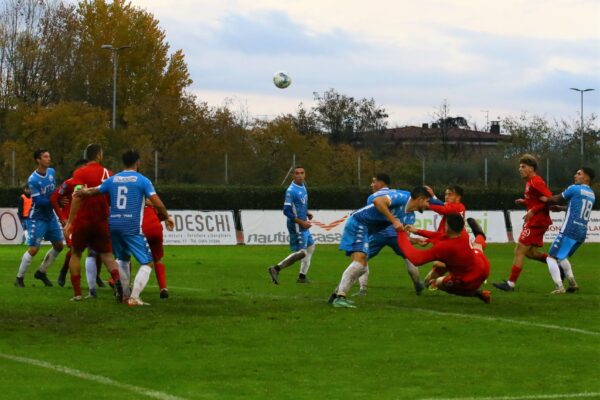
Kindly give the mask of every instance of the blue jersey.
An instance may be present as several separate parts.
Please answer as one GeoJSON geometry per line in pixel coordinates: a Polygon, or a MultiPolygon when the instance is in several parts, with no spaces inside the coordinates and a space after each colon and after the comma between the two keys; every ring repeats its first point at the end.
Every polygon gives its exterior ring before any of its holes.
{"type": "MultiPolygon", "coordinates": [[[[352,215],[356,221],[366,226],[369,232],[369,233],[381,231],[391,225],[387,218],[376,209],[374,204],[372,203],[356,211],[352,215]]],[[[374,196],[372,200],[373,202],[376,197],[387,196],[391,201],[389,208],[392,214],[400,219],[405,211],[406,206],[410,198],[410,192],[399,190],[389,190],[379,196],[374,196]]]]}
{"type": "Polygon", "coordinates": [[[41,175],[36,171],[33,172],[28,179],[28,185],[31,191],[32,207],[30,214],[30,219],[44,220],[48,221],[55,217],[54,211],[50,202],[50,198],[56,187],[55,172],[54,168],[48,168],[45,175],[41,175]]]}
{"type": "MultiPolygon", "coordinates": [[[[404,207],[398,207],[391,211],[403,224],[408,225],[413,225],[416,220],[416,216],[414,212],[406,212],[404,207]]],[[[370,195],[367,200],[367,205],[372,204],[375,198],[385,195],[389,194],[395,191],[386,187],[370,195]]],[[[379,232],[382,236],[389,237],[397,237],[397,232],[391,224],[379,232]]],[[[409,198],[411,193],[406,192],[404,193],[408,193],[409,198]]]]}
{"type": "Polygon", "coordinates": [[[294,217],[304,221],[308,220],[308,193],[305,185],[297,185],[296,183],[292,182],[286,191],[284,205],[284,213],[288,218],[288,227],[295,224],[294,217]]]}
{"type": "Polygon", "coordinates": [[[575,184],[568,187],[561,195],[565,199],[569,202],[565,219],[560,232],[573,239],[583,242],[587,234],[587,227],[591,214],[592,209],[595,202],[595,195],[592,189],[588,185],[575,184]]]}
{"type": "Polygon", "coordinates": [[[143,212],[146,198],[156,193],[151,181],[143,175],[135,171],[127,170],[119,173],[109,178],[102,183],[99,188],[100,192],[104,194],[108,192],[110,199],[110,211],[109,222],[110,230],[126,234],[136,234],[141,233],[141,225],[143,217],[143,212]]]}

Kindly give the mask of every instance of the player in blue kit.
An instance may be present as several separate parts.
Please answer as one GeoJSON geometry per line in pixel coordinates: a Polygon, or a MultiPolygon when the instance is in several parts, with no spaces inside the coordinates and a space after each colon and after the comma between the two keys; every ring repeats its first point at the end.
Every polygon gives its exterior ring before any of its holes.
{"type": "MultiPolygon", "coordinates": [[[[90,196],[102,194],[108,194],[110,198],[110,207],[109,226],[113,250],[117,258],[123,262],[128,262],[132,254],[137,260],[141,266],[136,275],[131,295],[126,301],[128,305],[135,306],[147,304],[140,299],[140,295],[147,283],[153,267],[153,260],[149,245],[142,232],[142,217],[146,197],[151,202],[161,220],[166,222],[167,229],[172,230],[174,226],[174,220],[168,214],[166,209],[156,192],[150,180],[138,172],[141,160],[136,150],[129,150],[123,154],[122,159],[125,169],[121,172],[109,178],[96,188],[78,190],[74,196],[90,196]]],[[[121,282],[124,288],[128,287],[129,275],[124,276],[123,271],[120,265],[121,282]]]]}
{"type": "Polygon", "coordinates": [[[564,222],[549,251],[549,255],[546,260],[551,276],[556,286],[552,294],[561,294],[567,292],[573,293],[579,290],[568,257],[572,256],[577,249],[586,240],[587,228],[596,196],[590,186],[595,176],[594,169],[587,167],[581,167],[574,176],[574,184],[570,186],[560,194],[550,197],[541,197],[540,200],[549,204],[557,204],[562,201],[569,201],[564,222]],[[563,269],[570,286],[565,290],[561,277],[559,266],[563,269]]]}
{"type": "Polygon", "coordinates": [[[367,269],[367,256],[369,252],[369,235],[385,229],[391,225],[395,230],[402,229],[403,225],[400,221],[402,214],[417,211],[421,212],[428,207],[431,196],[425,187],[417,187],[411,192],[399,190],[392,190],[384,195],[374,198],[373,203],[366,206],[351,214],[346,223],[339,249],[345,251],[353,260],[344,272],[335,293],[333,293],[329,300],[333,307],[354,308],[354,305],[347,301],[346,296],[352,285],[367,269]]]}
{"type": "Polygon", "coordinates": [[[47,286],[53,286],[46,274],[48,268],[63,249],[63,236],[61,226],[50,202],[50,198],[56,187],[55,169],[50,168],[51,158],[49,151],[45,149],[38,149],[32,154],[37,166],[36,170],[29,176],[28,183],[31,192],[32,204],[29,223],[27,244],[29,247],[22,258],[15,282],[15,286],[24,287],[24,276],[34,257],[38,253],[42,240],[51,241],[52,247],[46,254],[40,266],[33,276],[40,280],[47,286]]]}
{"type": "MultiPolygon", "coordinates": [[[[398,245],[396,230],[390,225],[385,229],[369,235],[368,261],[378,255],[381,250],[385,247],[389,247],[399,256],[404,258],[408,274],[412,281],[417,295],[421,293],[424,288],[424,284],[420,280],[419,269],[404,257],[398,245]]],[[[374,198],[387,194],[392,191],[389,187],[391,180],[387,174],[381,173],[372,178],[371,189],[373,192],[367,200],[367,205],[373,203],[374,198]]],[[[365,273],[358,278],[360,289],[354,296],[365,296],[367,293],[368,279],[370,271],[368,265],[365,273]]],[[[414,225],[416,218],[414,212],[405,213],[401,208],[397,216],[404,225],[414,225]]]]}
{"type": "Polygon", "coordinates": [[[268,272],[274,284],[279,284],[279,272],[283,269],[289,267],[297,261],[302,259],[297,283],[309,283],[307,275],[315,248],[315,244],[310,231],[312,215],[308,210],[308,194],[305,183],[305,172],[304,168],[300,166],[296,166],[293,171],[293,180],[286,191],[283,212],[287,219],[287,227],[290,239],[290,249],[292,253],[275,265],[268,268],[268,272]]]}

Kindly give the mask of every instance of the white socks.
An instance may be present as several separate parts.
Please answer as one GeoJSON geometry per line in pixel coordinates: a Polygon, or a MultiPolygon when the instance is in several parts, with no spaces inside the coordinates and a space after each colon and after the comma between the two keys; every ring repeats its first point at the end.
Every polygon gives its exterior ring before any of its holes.
{"type": "Polygon", "coordinates": [[[138,271],[135,278],[134,283],[133,289],[131,295],[131,297],[135,299],[139,299],[141,293],[145,287],[148,281],[151,274],[152,269],[147,265],[142,265],[138,271]]]}
{"type": "Polygon", "coordinates": [[[560,261],[559,265],[562,267],[565,274],[567,278],[573,278],[574,276],[571,265],[568,259],[567,260],[566,258],[561,261],[560,261]]]}
{"type": "Polygon", "coordinates": [[[337,295],[345,297],[355,281],[362,275],[367,271],[368,267],[360,264],[359,262],[353,261],[347,268],[344,272],[337,290],[337,295]]]}
{"type": "Polygon", "coordinates": [[[420,277],[419,268],[417,267],[411,262],[407,259],[405,259],[406,267],[408,274],[412,280],[414,285],[420,282],[420,277]]]}
{"type": "Polygon", "coordinates": [[[559,266],[557,260],[551,257],[547,257],[546,262],[547,263],[550,274],[557,288],[562,288],[563,286],[562,279],[561,279],[559,266]]]}
{"type": "Polygon", "coordinates": [[[302,249],[287,256],[287,257],[277,264],[281,270],[287,267],[288,267],[297,261],[304,258],[306,255],[306,250],[302,249]]]}
{"type": "Polygon", "coordinates": [[[89,290],[96,289],[96,283],[97,271],[96,258],[94,257],[86,257],[85,262],[85,266],[87,282],[88,282],[88,286],[89,290]]]}
{"type": "Polygon", "coordinates": [[[23,278],[33,259],[33,258],[28,251],[26,251],[22,258],[17,275],[18,278],[23,278]]]}
{"type": "Polygon", "coordinates": [[[129,284],[130,286],[130,265],[129,261],[125,261],[118,259],[116,261],[118,265],[119,273],[121,284],[123,289],[124,297],[128,297],[130,295],[129,290],[130,292],[129,284]]]}
{"type": "Polygon", "coordinates": [[[300,273],[306,276],[310,267],[311,259],[315,249],[315,245],[314,244],[306,248],[306,255],[302,260],[301,262],[300,273]]]}
{"type": "Polygon", "coordinates": [[[43,273],[46,273],[49,267],[56,258],[60,252],[61,251],[57,251],[52,247],[46,254],[44,257],[42,262],[38,270],[43,273]]]}
{"type": "Polygon", "coordinates": [[[360,287],[360,291],[367,291],[369,272],[369,268],[367,264],[366,271],[362,274],[360,275],[358,279],[360,287]]]}

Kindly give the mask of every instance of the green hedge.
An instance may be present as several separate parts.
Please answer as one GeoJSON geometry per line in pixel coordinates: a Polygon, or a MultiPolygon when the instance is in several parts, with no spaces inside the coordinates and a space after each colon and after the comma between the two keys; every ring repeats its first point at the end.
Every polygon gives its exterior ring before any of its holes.
{"type": "MultiPolygon", "coordinates": [[[[281,209],[286,187],[209,186],[158,185],[157,190],[161,198],[169,209],[228,210],[251,209],[281,209]]],[[[360,190],[355,187],[309,187],[310,209],[355,209],[363,206],[369,193],[368,187],[360,190]]],[[[463,201],[469,210],[498,210],[515,209],[514,200],[522,196],[522,190],[516,190],[497,192],[466,188],[463,201]]],[[[11,187],[0,187],[0,207],[16,207],[21,192],[21,188],[11,187]]],[[[600,209],[600,202],[596,202],[594,209],[600,209]]]]}

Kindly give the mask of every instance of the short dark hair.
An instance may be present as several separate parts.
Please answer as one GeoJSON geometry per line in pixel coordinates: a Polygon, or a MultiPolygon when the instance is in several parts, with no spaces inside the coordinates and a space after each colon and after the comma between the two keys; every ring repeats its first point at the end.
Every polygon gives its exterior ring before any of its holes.
{"type": "Polygon", "coordinates": [[[391,181],[390,176],[384,173],[378,173],[373,177],[378,181],[384,182],[386,185],[390,185],[391,181]]]}
{"type": "Polygon", "coordinates": [[[33,156],[34,160],[42,159],[41,158],[42,154],[50,151],[46,150],[48,149],[42,148],[38,148],[33,152],[33,156]]]}
{"type": "Polygon", "coordinates": [[[519,164],[524,164],[533,167],[534,171],[537,171],[538,162],[535,156],[534,156],[530,154],[526,154],[522,155],[519,161],[519,164]]]}
{"type": "Polygon", "coordinates": [[[84,152],[84,158],[88,160],[89,161],[95,161],[98,156],[102,151],[102,146],[99,144],[92,143],[87,146],[84,152]]]}
{"type": "Polygon", "coordinates": [[[453,231],[457,233],[461,233],[464,228],[465,222],[462,216],[461,215],[456,213],[457,214],[448,214],[446,217],[446,221],[447,227],[448,227],[453,231]]]}
{"type": "Polygon", "coordinates": [[[580,168],[590,179],[590,183],[594,180],[595,176],[595,171],[590,167],[582,167],[580,168]]]}
{"type": "Polygon", "coordinates": [[[295,171],[297,169],[305,169],[304,167],[300,165],[296,165],[295,167],[294,165],[293,171],[295,171]]]}
{"type": "Polygon", "coordinates": [[[140,159],[140,155],[137,151],[133,149],[128,149],[122,156],[122,161],[126,168],[127,167],[131,167],[140,159]]]}
{"type": "Polygon", "coordinates": [[[423,197],[430,198],[432,197],[426,187],[421,186],[419,187],[415,187],[411,192],[411,199],[415,199],[423,197]]]}
{"type": "Polygon", "coordinates": [[[464,193],[464,192],[463,188],[457,185],[451,185],[447,187],[447,189],[455,193],[461,197],[463,197],[464,193]]]}

